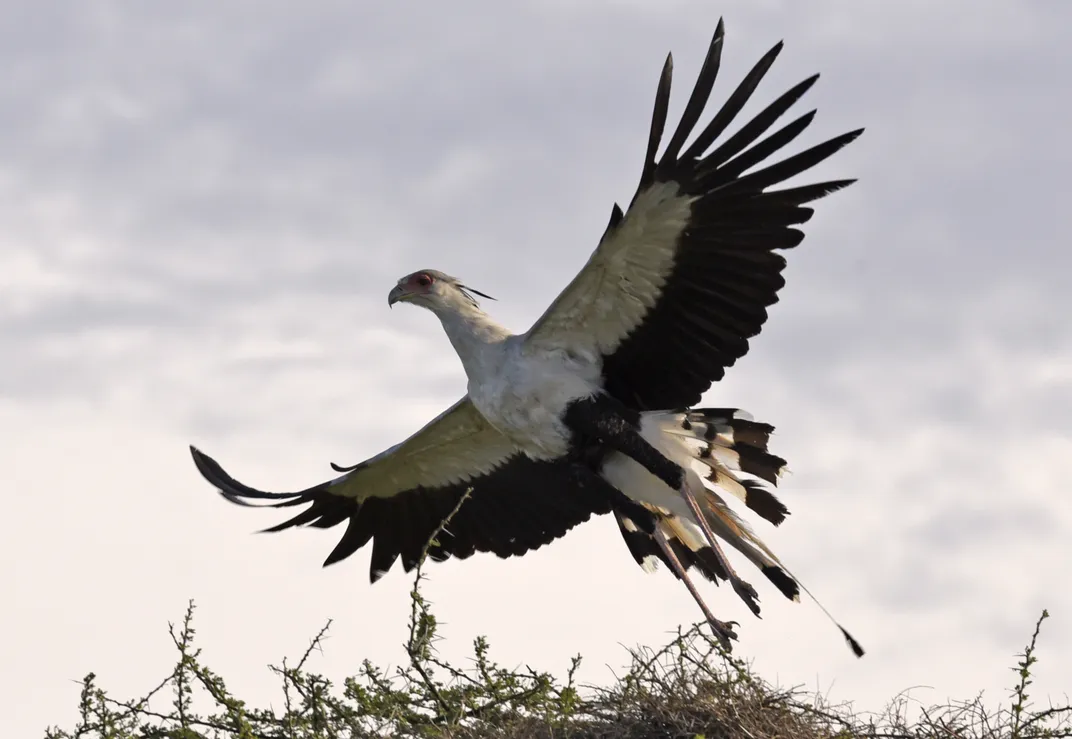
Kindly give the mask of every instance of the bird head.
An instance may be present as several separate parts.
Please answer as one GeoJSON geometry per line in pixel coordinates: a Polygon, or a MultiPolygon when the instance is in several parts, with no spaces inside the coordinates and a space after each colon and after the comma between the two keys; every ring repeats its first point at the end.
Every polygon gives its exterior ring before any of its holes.
{"type": "Polygon", "coordinates": [[[464,285],[456,278],[435,270],[421,270],[401,278],[389,293],[388,300],[389,307],[398,302],[407,302],[433,311],[468,306],[479,306],[474,294],[491,300],[491,297],[464,285]]]}

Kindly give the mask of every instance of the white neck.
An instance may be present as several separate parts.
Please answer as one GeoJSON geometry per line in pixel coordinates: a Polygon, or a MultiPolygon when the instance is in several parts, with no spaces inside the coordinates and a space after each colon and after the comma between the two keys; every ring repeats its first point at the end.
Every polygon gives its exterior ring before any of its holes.
{"type": "Polygon", "coordinates": [[[469,381],[479,383],[498,371],[503,355],[503,342],[512,335],[508,330],[495,322],[485,313],[474,305],[466,304],[459,306],[452,306],[450,310],[434,310],[441,322],[446,333],[462,363],[469,381]]]}

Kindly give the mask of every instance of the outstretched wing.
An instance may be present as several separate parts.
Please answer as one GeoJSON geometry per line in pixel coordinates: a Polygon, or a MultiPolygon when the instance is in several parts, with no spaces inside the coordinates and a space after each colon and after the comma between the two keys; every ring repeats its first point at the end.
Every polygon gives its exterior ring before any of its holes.
{"type": "Polygon", "coordinates": [[[586,265],[530,330],[525,340],[529,349],[563,348],[602,359],[604,387],[611,395],[640,410],[690,407],[748,348],[748,339],[758,334],[784,280],[781,274],[786,262],[775,250],[795,247],[804,238],[797,226],[808,221],[814,211],[804,205],[850,184],[854,180],[838,180],[772,191],[767,189],[815,166],[856,138],[863,129],[847,133],[777,162],[756,168],[802,133],[814,119],[814,109],[764,137],[779,118],[816,82],[818,74],[794,86],[713,149],[709,150],[742,109],[783,47],[778,43],[755,66],[689,147],[681,151],[705,108],[718,73],[725,30],[720,20],[698,79],[679,124],[658,163],[655,159],[666,121],[672,73],[672,57],[667,58],[658,87],[650,136],[639,186],[626,214],[615,204],[606,232],[586,265]]]}
{"type": "Polygon", "coordinates": [[[406,572],[416,566],[430,537],[471,488],[471,493],[428,552],[433,559],[467,558],[477,551],[490,551],[501,557],[519,555],[548,543],[596,513],[610,512],[609,500],[567,459],[537,462],[516,451],[516,447],[481,416],[466,396],[407,440],[349,469],[337,478],[294,493],[273,493],[257,490],[235,480],[214,460],[191,446],[192,456],[201,474],[232,502],[249,506],[251,501],[272,501],[262,505],[280,508],[309,504],[300,514],[266,530],[275,531],[305,525],[326,529],[348,520],[342,539],[324,562],[325,566],[344,559],[372,540],[370,578],[374,583],[400,556],[406,572]]]}

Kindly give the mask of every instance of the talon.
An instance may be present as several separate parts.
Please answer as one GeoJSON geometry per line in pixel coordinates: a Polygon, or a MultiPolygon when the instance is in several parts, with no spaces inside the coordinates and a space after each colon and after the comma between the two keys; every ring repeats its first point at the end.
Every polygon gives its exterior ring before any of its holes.
{"type": "Polygon", "coordinates": [[[732,652],[732,641],[738,640],[738,636],[732,627],[737,625],[736,622],[723,622],[715,620],[711,622],[712,628],[722,647],[728,652],[732,652]]]}
{"type": "Polygon", "coordinates": [[[745,602],[756,617],[760,615],[760,608],[758,604],[758,594],[754,587],[749,583],[738,578],[734,577],[731,582],[733,589],[745,602]]]}
{"type": "Polygon", "coordinates": [[[701,609],[724,649],[728,652],[732,651],[731,640],[736,640],[737,636],[732,627],[737,625],[736,622],[723,622],[716,618],[705,603],[689,577],[686,570],[669,544],[669,540],[664,530],[657,525],[654,534],[656,541],[662,550],[667,561],[678,576],[684,583],[692,596],[701,609]]]}

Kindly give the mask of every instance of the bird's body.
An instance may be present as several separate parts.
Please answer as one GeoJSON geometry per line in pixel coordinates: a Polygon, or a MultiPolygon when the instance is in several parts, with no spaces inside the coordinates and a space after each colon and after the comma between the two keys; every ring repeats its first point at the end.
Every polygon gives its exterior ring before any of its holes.
{"type": "Polygon", "coordinates": [[[580,357],[565,350],[561,350],[535,355],[525,350],[523,337],[512,335],[476,350],[482,358],[464,363],[468,376],[467,391],[469,399],[484,418],[496,429],[517,446],[518,450],[535,460],[549,460],[560,456],[568,451],[571,433],[562,420],[566,408],[572,401],[595,394],[599,389],[599,366],[589,358],[580,357]]]}
{"type": "MultiPolygon", "coordinates": [[[[685,583],[727,648],[734,630],[711,614],[686,572],[693,567],[713,582],[726,581],[758,616],[758,592],[735,571],[719,542],[729,543],[787,597],[796,600],[802,587],[724,498],[725,493],[768,522],[778,526],[789,512],[767,487],[776,485],[786,462],[767,450],[772,427],[732,408],[694,408],[704,391],[747,351],[748,339],[758,334],[782,284],[785,259],[774,251],[795,247],[804,237],[798,227],[813,215],[807,204],[851,183],[846,179],[774,190],[768,189],[825,160],[861,133],[849,132],[770,165],[764,162],[809,126],[814,110],[769,134],[770,127],[814,82],[817,75],[795,86],[711,149],[743,107],[781,49],[780,43],[764,56],[686,149],[717,77],[724,37],[721,20],[692,95],[660,160],[655,160],[667,114],[671,72],[669,58],[660,81],[640,185],[625,213],[615,204],[607,229],[587,264],[527,333],[514,335],[483,311],[470,288],[441,271],[423,270],[406,276],[389,292],[389,303],[408,302],[436,313],[468,376],[466,395],[410,438],[320,484],[295,493],[267,493],[239,483],[210,458],[193,449],[197,468],[232,502],[273,501],[275,507],[310,506],[271,531],[305,524],[325,528],[347,521],[346,532],[324,564],[341,561],[371,541],[370,577],[374,582],[400,558],[407,572],[426,554],[437,560],[488,551],[503,557],[519,555],[554,540],[594,514],[613,513],[631,555],[648,571],[661,560],[685,583]],[[454,508],[456,512],[433,543],[428,540],[454,508]]],[[[860,646],[842,629],[856,654],[860,646]]]]}
{"type": "MultiPolygon", "coordinates": [[[[658,505],[698,527],[699,523],[676,493],[630,457],[587,439],[579,439],[564,420],[571,405],[603,393],[600,382],[602,367],[598,356],[561,347],[538,351],[526,343],[527,336],[512,334],[475,305],[466,305],[459,310],[447,313],[440,318],[468,376],[467,397],[479,414],[522,453],[536,461],[578,457],[582,451],[599,452],[600,465],[591,469],[635,501],[658,505]]],[[[639,431],[642,437],[675,463],[689,467],[700,451],[686,441],[696,437],[681,432],[682,414],[654,411],[640,413],[639,431]]],[[[686,528],[699,536],[699,528],[686,528]]],[[[432,270],[423,271],[429,273],[446,276],[432,270]]]]}

